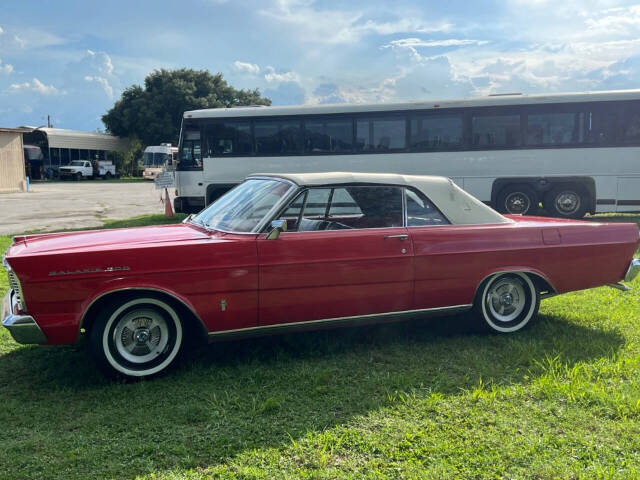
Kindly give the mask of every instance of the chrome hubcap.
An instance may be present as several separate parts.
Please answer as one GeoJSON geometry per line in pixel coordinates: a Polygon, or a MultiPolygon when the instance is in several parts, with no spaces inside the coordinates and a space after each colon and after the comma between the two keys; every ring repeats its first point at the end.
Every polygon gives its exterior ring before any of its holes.
{"type": "Polygon", "coordinates": [[[572,191],[565,191],[557,195],[555,202],[558,211],[564,214],[572,214],[576,212],[580,207],[581,203],[580,196],[576,193],[572,191]]]}
{"type": "Polygon", "coordinates": [[[169,334],[168,326],[164,317],[156,310],[144,308],[131,311],[122,316],[118,322],[114,331],[113,338],[118,353],[129,362],[136,363],[145,363],[155,358],[163,352],[167,346],[169,334]]]}
{"type": "Polygon", "coordinates": [[[521,314],[525,307],[526,301],[526,297],[523,284],[517,278],[506,278],[497,281],[490,289],[487,295],[487,305],[493,317],[500,322],[509,322],[515,319],[521,314]]]}
{"type": "Polygon", "coordinates": [[[505,202],[505,208],[509,213],[518,214],[523,214],[527,212],[530,208],[531,204],[529,197],[525,194],[521,192],[513,192],[506,197],[505,202]]]}

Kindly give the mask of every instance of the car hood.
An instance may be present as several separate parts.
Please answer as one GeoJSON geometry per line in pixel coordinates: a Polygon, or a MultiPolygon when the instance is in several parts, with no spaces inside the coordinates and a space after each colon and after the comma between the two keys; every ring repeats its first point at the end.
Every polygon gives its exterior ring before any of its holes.
{"type": "Polygon", "coordinates": [[[93,251],[128,248],[132,246],[203,240],[211,239],[212,235],[220,235],[215,232],[210,234],[190,224],[155,226],[59,233],[18,236],[14,238],[14,243],[8,252],[8,256],[81,251],[93,251]]]}

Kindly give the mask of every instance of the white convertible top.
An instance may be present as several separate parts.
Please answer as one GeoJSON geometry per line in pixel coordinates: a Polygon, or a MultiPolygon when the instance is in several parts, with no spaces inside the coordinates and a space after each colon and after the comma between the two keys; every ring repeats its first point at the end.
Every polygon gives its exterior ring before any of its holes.
{"type": "Polygon", "coordinates": [[[420,191],[436,205],[452,224],[468,225],[475,224],[488,224],[509,223],[513,221],[505,217],[475,198],[459,187],[451,180],[445,177],[412,175],[340,172],[325,172],[327,173],[254,174],[249,177],[270,177],[286,179],[300,186],[314,186],[352,184],[387,184],[413,187],[420,191]]]}

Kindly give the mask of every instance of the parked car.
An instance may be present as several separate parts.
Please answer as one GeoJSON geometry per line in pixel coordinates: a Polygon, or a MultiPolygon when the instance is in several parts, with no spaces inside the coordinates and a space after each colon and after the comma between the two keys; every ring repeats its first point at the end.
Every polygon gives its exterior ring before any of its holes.
{"type": "Polygon", "coordinates": [[[640,272],[640,261],[632,258],[640,242],[636,224],[592,222],[500,215],[445,178],[383,174],[322,173],[318,174],[253,175],[200,213],[179,225],[17,236],[5,257],[11,288],[4,301],[4,324],[19,343],[70,344],[85,336],[92,356],[106,374],[142,378],[163,371],[174,361],[189,338],[199,337],[212,339],[375,322],[472,310],[482,328],[499,333],[512,333],[523,329],[535,318],[542,297],[609,284],[621,289],[640,272]]]}

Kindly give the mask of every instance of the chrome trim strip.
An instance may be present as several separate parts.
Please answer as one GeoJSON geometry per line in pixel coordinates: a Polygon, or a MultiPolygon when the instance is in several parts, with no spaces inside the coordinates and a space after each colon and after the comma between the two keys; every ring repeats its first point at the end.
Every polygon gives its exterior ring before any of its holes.
{"type": "Polygon", "coordinates": [[[630,263],[624,278],[624,281],[629,282],[633,281],[635,278],[640,272],[640,259],[633,259],[630,263]]]}
{"type": "Polygon", "coordinates": [[[369,322],[373,323],[397,316],[397,320],[401,320],[405,317],[414,316],[422,316],[426,314],[436,315],[441,314],[464,312],[472,308],[473,304],[465,304],[453,306],[411,310],[389,312],[377,314],[371,314],[323,319],[267,325],[237,329],[209,332],[209,339],[215,339],[221,337],[229,337],[265,333],[276,333],[282,331],[289,331],[306,329],[310,326],[317,325],[337,326],[342,324],[346,325],[356,325],[369,322]]]}
{"type": "Polygon", "coordinates": [[[541,299],[548,298],[557,295],[557,290],[550,280],[545,276],[529,270],[505,270],[492,273],[484,277],[478,284],[474,293],[474,299],[477,297],[478,291],[483,282],[492,277],[499,274],[514,273],[521,273],[533,275],[543,280],[548,283],[551,287],[552,291],[547,294],[541,295],[541,299]]]}
{"type": "Polygon", "coordinates": [[[78,327],[77,338],[80,338],[80,334],[85,322],[87,313],[96,302],[102,298],[110,294],[128,291],[150,291],[168,295],[190,311],[198,321],[203,329],[203,333],[209,332],[208,331],[205,324],[196,312],[182,300],[172,293],[157,288],[149,287],[127,287],[119,289],[111,290],[100,295],[92,300],[83,313],[78,327]]]}
{"type": "Polygon", "coordinates": [[[631,289],[627,286],[623,284],[618,282],[619,283],[612,283],[605,285],[611,288],[619,290],[623,292],[631,291],[629,290],[631,289]]]}

